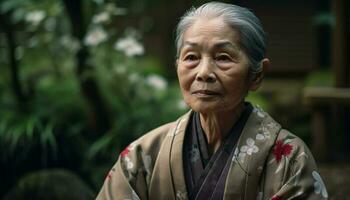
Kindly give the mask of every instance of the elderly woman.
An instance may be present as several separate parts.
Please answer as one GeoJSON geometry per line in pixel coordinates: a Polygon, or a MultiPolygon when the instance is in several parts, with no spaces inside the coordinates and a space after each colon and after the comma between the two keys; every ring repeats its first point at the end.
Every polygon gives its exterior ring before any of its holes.
{"type": "Polygon", "coordinates": [[[183,98],[192,110],[175,121],[153,130],[129,145],[120,155],[119,159],[108,175],[97,199],[148,199],[152,200],[163,199],[243,199],[247,200],[266,199],[327,199],[328,195],[321,178],[316,168],[315,162],[309,150],[299,138],[285,130],[265,112],[245,101],[248,92],[257,90],[269,65],[269,61],[265,56],[265,34],[259,21],[254,14],[245,8],[233,5],[212,2],[190,10],[182,17],[177,27],[177,72],[183,98]]]}

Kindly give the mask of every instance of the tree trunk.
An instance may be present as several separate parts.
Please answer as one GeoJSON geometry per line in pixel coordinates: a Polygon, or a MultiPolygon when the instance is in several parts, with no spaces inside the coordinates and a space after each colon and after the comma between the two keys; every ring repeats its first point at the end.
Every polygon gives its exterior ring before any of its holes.
{"type": "Polygon", "coordinates": [[[76,55],[76,74],[79,81],[82,93],[87,102],[89,106],[90,112],[90,118],[92,127],[95,131],[103,133],[107,131],[110,127],[109,114],[106,107],[105,103],[101,95],[97,84],[94,78],[88,75],[90,73],[93,71],[93,67],[86,61],[89,57],[89,52],[87,48],[83,43],[84,37],[87,31],[82,10],[82,4],[81,0],[62,0],[65,6],[68,14],[71,25],[72,31],[72,35],[80,41],[81,45],[80,49],[76,55]]]}
{"type": "Polygon", "coordinates": [[[16,99],[17,103],[19,106],[19,108],[24,108],[24,105],[26,100],[20,80],[19,75],[19,63],[15,56],[16,46],[15,33],[11,24],[10,23],[6,14],[2,14],[1,13],[0,18],[1,31],[5,33],[8,49],[8,56],[10,71],[11,83],[11,87],[16,99]]]}

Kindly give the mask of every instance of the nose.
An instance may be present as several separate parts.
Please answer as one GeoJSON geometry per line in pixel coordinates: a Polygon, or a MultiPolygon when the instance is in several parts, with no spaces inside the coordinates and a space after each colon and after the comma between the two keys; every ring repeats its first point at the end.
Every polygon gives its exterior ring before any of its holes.
{"type": "Polygon", "coordinates": [[[197,74],[196,79],[198,81],[210,83],[212,83],[216,82],[217,79],[215,73],[213,71],[214,63],[209,59],[202,59],[201,64],[200,62],[199,70],[197,74]]]}

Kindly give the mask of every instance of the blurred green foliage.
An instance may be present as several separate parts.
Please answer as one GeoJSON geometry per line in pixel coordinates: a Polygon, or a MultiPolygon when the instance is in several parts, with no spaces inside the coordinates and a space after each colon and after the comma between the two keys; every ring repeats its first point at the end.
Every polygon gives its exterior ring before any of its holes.
{"type": "Polygon", "coordinates": [[[0,33],[0,94],[0,168],[4,175],[0,184],[0,197],[6,194],[25,174],[45,168],[68,168],[81,177],[96,192],[101,185],[108,170],[116,160],[120,151],[136,138],[160,124],[174,120],[188,109],[182,101],[177,83],[165,80],[166,72],[158,59],[144,54],[144,48],[141,42],[143,33],[134,28],[120,29],[112,23],[119,17],[126,14],[126,10],[118,7],[113,2],[93,1],[81,1],[82,8],[87,29],[84,36],[80,39],[73,36],[64,1],[48,0],[43,1],[31,0],[5,0],[0,3],[0,11],[2,23],[0,33]],[[95,131],[96,119],[91,115],[94,111],[88,98],[81,93],[82,82],[88,78],[96,82],[112,124],[106,132],[95,131]],[[77,76],[78,58],[82,48],[88,51],[90,56],[85,60],[87,68],[81,75],[77,76]],[[14,53],[16,63],[11,62],[11,45],[15,45],[14,53]],[[13,37],[13,43],[9,44],[9,31],[13,37]],[[12,86],[19,82],[20,91],[12,86]],[[26,98],[19,98],[19,92],[26,98]],[[13,75],[17,74],[17,80],[13,75]]]}
{"type": "Polygon", "coordinates": [[[329,87],[333,86],[334,80],[334,74],[329,70],[318,70],[309,74],[308,77],[306,77],[305,85],[309,87],[329,87]]]}
{"type": "MultiPolygon", "coordinates": [[[[182,100],[176,80],[168,80],[163,77],[171,77],[159,58],[149,56],[142,45],[143,31],[149,31],[149,27],[152,22],[149,18],[141,20],[139,27],[120,28],[117,23],[121,16],[131,18],[140,15],[141,11],[162,2],[158,0],[136,1],[122,1],[120,5],[113,1],[95,0],[80,0],[82,24],[71,24],[71,17],[67,11],[67,4],[79,0],[2,0],[0,4],[0,66],[0,153],[0,169],[3,174],[0,185],[0,198],[6,195],[12,195],[23,181],[31,187],[36,187],[37,177],[25,174],[39,174],[39,181],[42,174],[42,169],[55,168],[69,169],[74,174],[67,177],[77,176],[96,192],[102,184],[107,173],[118,157],[120,151],[136,138],[157,126],[174,120],[189,109],[182,100]],[[96,108],[92,105],[94,101],[83,89],[85,80],[92,80],[96,85],[103,104],[107,111],[106,117],[111,123],[106,132],[97,129],[96,108]],[[78,25],[81,32],[80,38],[73,34],[78,25]],[[11,44],[14,48],[15,64],[11,60],[11,44]],[[9,43],[9,32],[13,37],[13,44],[9,43]],[[85,52],[87,57],[80,57],[85,52]],[[20,99],[20,92],[25,97],[20,99]],[[118,7],[121,5],[129,9],[118,7]]],[[[268,112],[272,110],[270,101],[261,93],[249,93],[248,100],[258,105],[268,112]]],[[[306,85],[328,85],[331,80],[327,71],[310,75],[306,85]]],[[[43,171],[47,174],[57,175],[56,171],[43,171]]],[[[299,128],[305,132],[305,125],[299,128]]],[[[195,5],[203,1],[195,1],[195,5]]],[[[61,184],[68,180],[64,179],[61,184]]]]}

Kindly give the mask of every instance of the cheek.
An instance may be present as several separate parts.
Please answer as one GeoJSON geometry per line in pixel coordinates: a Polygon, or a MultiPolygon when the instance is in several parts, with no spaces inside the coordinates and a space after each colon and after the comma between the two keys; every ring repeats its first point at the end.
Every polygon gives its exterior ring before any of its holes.
{"type": "Polygon", "coordinates": [[[226,96],[229,98],[237,98],[241,96],[245,96],[248,91],[249,87],[249,81],[248,81],[246,76],[247,74],[242,73],[242,74],[232,77],[228,77],[227,80],[223,80],[224,83],[223,84],[228,95],[226,96]]]}
{"type": "Polygon", "coordinates": [[[178,69],[177,72],[179,82],[181,90],[184,92],[185,91],[189,91],[192,83],[193,82],[193,78],[191,78],[192,76],[191,77],[191,72],[188,70],[182,69],[178,69]]]}

